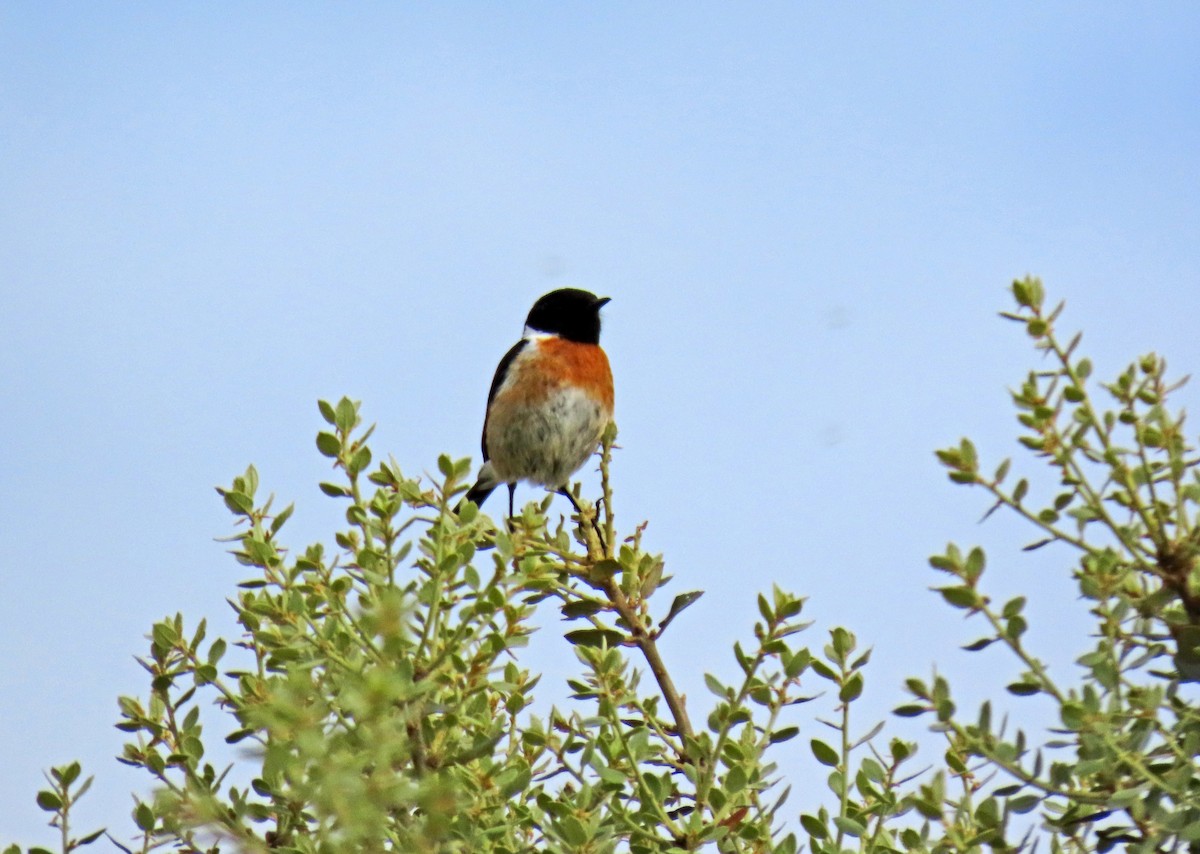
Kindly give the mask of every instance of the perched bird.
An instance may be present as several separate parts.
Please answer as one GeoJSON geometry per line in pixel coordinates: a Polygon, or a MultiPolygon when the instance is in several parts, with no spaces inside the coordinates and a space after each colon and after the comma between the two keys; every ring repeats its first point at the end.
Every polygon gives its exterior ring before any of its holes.
{"type": "Polygon", "coordinates": [[[599,344],[601,323],[599,311],[610,300],[580,289],[566,288],[549,292],[536,301],[526,319],[524,335],[501,359],[490,389],[482,436],[483,463],[477,481],[464,498],[481,505],[499,484],[508,484],[510,517],[512,513],[516,482],[523,480],[563,494],[579,509],[566,487],[570,477],[582,467],[594,451],[613,414],[613,384],[608,358],[599,344]]]}

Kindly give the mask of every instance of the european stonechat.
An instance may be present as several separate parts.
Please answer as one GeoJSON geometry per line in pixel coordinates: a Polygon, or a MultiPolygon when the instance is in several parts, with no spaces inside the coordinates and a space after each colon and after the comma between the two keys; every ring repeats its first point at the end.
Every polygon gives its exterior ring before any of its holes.
{"type": "Polygon", "coordinates": [[[580,289],[566,288],[553,291],[538,299],[527,316],[523,338],[502,357],[491,385],[482,434],[483,463],[477,481],[464,498],[481,505],[501,482],[508,485],[510,518],[517,481],[526,481],[565,495],[579,510],[574,498],[567,489],[568,480],[593,454],[613,414],[613,384],[608,358],[599,344],[601,324],[600,309],[611,300],[580,289]]]}

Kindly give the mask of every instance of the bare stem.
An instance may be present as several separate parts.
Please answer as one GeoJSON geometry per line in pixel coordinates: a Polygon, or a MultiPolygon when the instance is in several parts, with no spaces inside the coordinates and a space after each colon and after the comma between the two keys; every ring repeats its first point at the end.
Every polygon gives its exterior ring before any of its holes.
{"type": "Polygon", "coordinates": [[[674,719],[678,733],[685,742],[695,737],[683,699],[676,688],[658,649],[656,641],[615,581],[610,578],[603,584],[603,589],[620,617],[630,628],[632,641],[642,653],[674,719]]]}
{"type": "MultiPolygon", "coordinates": [[[[681,756],[686,759],[686,743],[694,738],[694,732],[682,697],[676,688],[658,649],[655,636],[648,628],[634,605],[624,593],[614,578],[610,576],[601,584],[601,588],[620,617],[629,628],[632,642],[638,647],[646,661],[675,722],[677,731],[684,743],[681,756]]],[[[603,556],[610,557],[615,553],[612,494],[609,478],[609,465],[615,432],[613,428],[606,432],[602,443],[600,467],[605,515],[605,528],[603,556]]],[[[593,530],[601,524],[597,513],[591,519],[593,530]]]]}

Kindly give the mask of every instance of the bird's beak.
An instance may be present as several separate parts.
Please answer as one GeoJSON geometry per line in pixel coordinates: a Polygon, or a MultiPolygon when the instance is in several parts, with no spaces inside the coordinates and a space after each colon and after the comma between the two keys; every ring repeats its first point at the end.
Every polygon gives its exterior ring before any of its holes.
{"type": "Polygon", "coordinates": [[[601,297],[596,299],[595,307],[598,309],[602,307],[611,301],[611,297],[601,297]]]}

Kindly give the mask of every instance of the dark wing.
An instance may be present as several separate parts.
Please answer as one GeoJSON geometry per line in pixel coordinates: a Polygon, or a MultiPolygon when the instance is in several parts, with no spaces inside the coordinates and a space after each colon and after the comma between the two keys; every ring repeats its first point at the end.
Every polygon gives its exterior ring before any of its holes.
{"type": "Polygon", "coordinates": [[[519,353],[528,343],[528,339],[521,339],[502,358],[495,373],[489,392],[488,401],[481,441],[483,461],[488,461],[489,456],[486,444],[486,436],[488,420],[492,403],[500,387],[506,378],[509,368],[519,353]]]}

